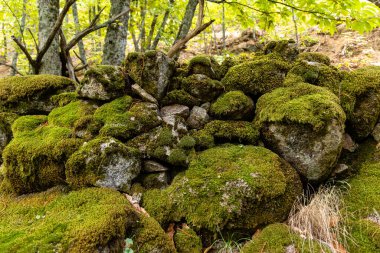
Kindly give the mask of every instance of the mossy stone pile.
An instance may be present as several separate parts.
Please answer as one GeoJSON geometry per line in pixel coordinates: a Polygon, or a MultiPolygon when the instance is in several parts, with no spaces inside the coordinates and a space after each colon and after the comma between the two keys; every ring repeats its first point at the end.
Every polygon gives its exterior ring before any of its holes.
{"type": "Polygon", "coordinates": [[[79,85],[66,78],[45,75],[9,78],[0,81],[0,216],[0,252],[122,252],[127,247],[137,252],[201,252],[219,237],[233,234],[238,239],[251,236],[258,229],[263,229],[243,248],[243,252],[283,252],[288,249],[303,250],[302,245],[314,245],[310,253],[326,249],[313,241],[308,241],[289,231],[287,226],[281,223],[287,218],[293,203],[302,193],[303,187],[309,183],[317,186],[330,178],[337,163],[347,163],[344,158],[351,155],[358,161],[347,164],[351,173],[358,172],[357,178],[351,178],[351,194],[345,197],[353,217],[350,221],[357,244],[350,246],[352,252],[375,252],[379,249],[378,228],[372,219],[374,212],[364,207],[372,206],[378,211],[377,176],[379,161],[373,144],[363,159],[356,153],[342,152],[348,137],[359,143],[359,153],[379,121],[380,107],[380,68],[369,67],[349,72],[345,72],[333,67],[328,57],[317,53],[300,53],[293,41],[270,42],[261,54],[229,57],[220,63],[212,57],[200,55],[186,63],[176,63],[161,52],[130,53],[121,67],[109,66],[95,66],[88,71],[79,85]]]}

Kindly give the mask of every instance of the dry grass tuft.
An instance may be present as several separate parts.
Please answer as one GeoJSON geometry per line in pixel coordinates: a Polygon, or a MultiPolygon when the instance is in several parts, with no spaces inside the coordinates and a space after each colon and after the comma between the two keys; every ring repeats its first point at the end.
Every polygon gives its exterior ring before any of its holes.
{"type": "MultiPolygon", "coordinates": [[[[302,237],[307,239],[310,241],[315,240],[326,247],[327,247],[334,253],[346,253],[345,247],[349,238],[349,234],[345,225],[347,218],[342,210],[342,191],[334,187],[321,187],[318,191],[310,196],[300,198],[293,207],[288,219],[289,226],[302,237]]],[[[312,247],[311,242],[308,247],[312,247]]]]}

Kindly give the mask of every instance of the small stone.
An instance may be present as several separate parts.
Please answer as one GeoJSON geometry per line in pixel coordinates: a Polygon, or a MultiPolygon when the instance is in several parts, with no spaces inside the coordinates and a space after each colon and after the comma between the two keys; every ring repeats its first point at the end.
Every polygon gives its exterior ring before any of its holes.
{"type": "Polygon", "coordinates": [[[203,127],[209,120],[209,116],[206,110],[203,108],[196,106],[194,106],[190,113],[190,115],[187,121],[187,123],[190,128],[199,129],[203,128],[203,127]]]}
{"type": "Polygon", "coordinates": [[[333,172],[332,171],[332,176],[334,177],[339,176],[345,173],[349,170],[349,167],[345,164],[337,164],[333,172]]]}
{"type": "Polygon", "coordinates": [[[174,105],[166,106],[161,109],[161,113],[162,117],[173,116],[180,116],[184,118],[185,119],[189,117],[190,111],[188,106],[176,104],[174,105]]]}
{"type": "Polygon", "coordinates": [[[161,172],[157,173],[153,173],[145,175],[143,179],[143,186],[147,189],[163,189],[169,186],[169,176],[167,172],[161,172]]]}
{"type": "Polygon", "coordinates": [[[199,106],[207,111],[209,111],[210,107],[211,107],[211,103],[209,102],[207,102],[203,104],[201,106],[199,106]]]}
{"type": "Polygon", "coordinates": [[[154,172],[161,172],[168,171],[169,169],[161,164],[157,162],[150,160],[146,160],[148,161],[144,161],[143,170],[143,172],[151,173],[154,172]]]}
{"type": "Polygon", "coordinates": [[[137,84],[133,84],[132,86],[132,90],[144,100],[144,101],[156,104],[158,104],[158,101],[151,95],[145,91],[142,87],[137,84]]]}
{"type": "Polygon", "coordinates": [[[345,133],[344,135],[343,144],[342,148],[350,152],[354,152],[357,149],[358,145],[359,144],[355,143],[349,134],[345,133]]]}
{"type": "Polygon", "coordinates": [[[380,123],[377,123],[372,133],[373,138],[379,143],[380,143],[380,123]]]}

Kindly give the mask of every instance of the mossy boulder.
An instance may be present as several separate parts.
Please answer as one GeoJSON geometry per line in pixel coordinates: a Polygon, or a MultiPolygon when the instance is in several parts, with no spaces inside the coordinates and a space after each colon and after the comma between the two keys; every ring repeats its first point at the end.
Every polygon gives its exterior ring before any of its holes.
{"type": "Polygon", "coordinates": [[[126,92],[126,84],[125,80],[124,75],[119,67],[115,66],[107,65],[100,65],[93,67],[86,71],[83,79],[82,79],[78,88],[78,92],[79,96],[86,98],[97,100],[106,101],[119,97],[123,96],[126,92]]]}
{"type": "Polygon", "coordinates": [[[109,103],[103,105],[96,110],[94,114],[94,119],[101,123],[102,127],[100,130],[100,135],[105,136],[111,136],[121,140],[128,140],[142,133],[147,132],[161,124],[162,120],[159,116],[158,108],[156,104],[145,102],[133,101],[131,97],[125,96],[120,98],[116,99],[109,103]]]}
{"type": "Polygon", "coordinates": [[[297,57],[299,53],[299,50],[297,45],[295,41],[291,39],[291,40],[270,41],[270,42],[265,45],[264,50],[264,54],[277,54],[279,55],[287,61],[294,61],[297,57]]]}
{"type": "Polygon", "coordinates": [[[129,53],[124,64],[124,71],[138,84],[147,92],[154,97],[159,100],[163,98],[167,91],[171,78],[174,73],[175,65],[174,61],[168,57],[163,53],[158,51],[148,51],[144,53],[129,53]]]}
{"type": "Polygon", "coordinates": [[[345,114],[339,103],[339,99],[331,92],[326,88],[314,86],[310,84],[300,83],[292,87],[279,88],[260,97],[257,103],[255,123],[260,129],[265,145],[278,154],[293,165],[302,176],[311,181],[317,181],[324,180],[331,172],[341,152],[344,132],[345,114]]]}
{"type": "Polygon", "coordinates": [[[309,57],[305,56],[301,57],[296,62],[292,68],[288,73],[285,79],[286,86],[291,86],[300,82],[304,82],[319,86],[326,87],[332,91],[338,96],[340,95],[334,91],[336,91],[339,89],[339,85],[343,77],[340,71],[334,67],[325,64],[318,61],[308,61],[309,57]]]}
{"type": "Polygon", "coordinates": [[[216,118],[221,119],[239,120],[253,118],[254,104],[253,100],[240,91],[231,91],[224,94],[218,98],[215,102],[211,104],[210,110],[210,114],[216,118]]]}
{"type": "Polygon", "coordinates": [[[191,107],[200,105],[202,102],[201,100],[191,95],[187,92],[184,90],[180,89],[176,89],[167,93],[167,94],[161,101],[163,105],[168,105],[179,104],[191,107]]]}
{"type": "Polygon", "coordinates": [[[317,62],[330,66],[331,62],[330,58],[328,56],[321,53],[315,52],[302,52],[304,53],[300,53],[297,57],[297,60],[304,60],[310,62],[317,62]]]}
{"type": "Polygon", "coordinates": [[[238,145],[222,146],[202,151],[196,158],[192,159],[188,170],[176,176],[170,186],[164,190],[149,190],[143,196],[143,206],[154,218],[162,224],[172,222],[185,220],[196,230],[216,232],[232,229],[253,230],[258,226],[284,220],[287,216],[294,201],[301,192],[302,187],[299,177],[291,166],[275,154],[265,148],[259,147],[238,145]]]}
{"type": "Polygon", "coordinates": [[[63,93],[62,93],[52,96],[50,99],[54,106],[58,107],[62,107],[72,102],[75,102],[79,100],[77,92],[65,92],[63,93]]]}
{"type": "Polygon", "coordinates": [[[345,73],[344,78],[341,84],[342,102],[342,106],[347,114],[347,130],[356,140],[361,140],[367,137],[373,130],[380,114],[380,67],[372,66],[356,70],[351,72],[345,73]]]}
{"type": "Polygon", "coordinates": [[[12,139],[12,135],[11,126],[14,121],[18,118],[18,115],[13,113],[0,113],[0,164],[2,164],[2,153],[5,147],[10,141],[12,139]]]}
{"type": "Polygon", "coordinates": [[[178,253],[201,253],[202,251],[202,242],[200,238],[195,232],[194,230],[193,230],[185,224],[183,224],[182,228],[177,229],[173,239],[174,239],[175,246],[178,253]]]}
{"type": "Polygon", "coordinates": [[[291,230],[291,228],[285,224],[280,223],[276,223],[268,226],[254,236],[252,240],[245,244],[243,248],[241,249],[241,253],[267,252],[274,253],[301,252],[307,253],[311,253],[330,252],[328,247],[323,247],[319,241],[315,240],[310,240],[302,238],[301,236],[291,230]]]}
{"type": "Polygon", "coordinates": [[[212,79],[202,74],[195,74],[183,79],[182,84],[182,88],[192,96],[199,99],[203,102],[206,102],[211,101],[220,95],[224,90],[224,88],[221,82],[212,79]]]}
{"type": "Polygon", "coordinates": [[[137,212],[123,195],[110,189],[98,188],[89,188],[78,191],[68,192],[63,188],[54,188],[46,192],[18,197],[0,195],[0,203],[8,203],[2,210],[2,217],[0,221],[0,251],[5,253],[18,252],[22,253],[37,252],[123,252],[125,238],[133,238],[134,247],[139,248],[141,252],[155,252],[149,249],[155,249],[166,253],[175,252],[174,245],[156,221],[137,212]]]}
{"type": "Polygon", "coordinates": [[[291,67],[290,64],[282,60],[274,59],[264,58],[248,62],[247,62],[231,67],[225,76],[222,80],[222,83],[227,91],[236,90],[241,90],[246,94],[256,96],[261,95],[274,89],[283,86],[283,82],[287,73],[291,67]]]}
{"type": "Polygon", "coordinates": [[[58,107],[54,109],[49,113],[48,118],[49,124],[54,126],[72,128],[77,125],[78,121],[85,117],[93,114],[96,108],[97,107],[90,103],[83,101],[75,101],[77,102],[72,102],[62,107],[58,107]]]}
{"type": "Polygon", "coordinates": [[[141,161],[137,151],[124,145],[124,144],[115,139],[107,137],[103,137],[101,138],[97,138],[85,144],[77,151],[71,155],[66,164],[66,181],[75,188],[90,186],[94,186],[111,188],[122,191],[127,191],[131,186],[132,180],[139,175],[141,168],[141,161]]]}
{"type": "Polygon", "coordinates": [[[70,128],[52,126],[47,123],[47,116],[23,116],[17,119],[12,125],[13,139],[6,147],[3,152],[5,178],[4,180],[9,182],[11,186],[11,190],[19,194],[41,191],[56,185],[65,183],[65,162],[69,156],[79,148],[83,141],[77,138],[73,138],[72,132],[70,128]]]}
{"type": "Polygon", "coordinates": [[[204,55],[199,55],[194,57],[189,61],[188,70],[188,75],[199,74],[205,75],[213,79],[219,79],[220,81],[220,76],[219,69],[220,67],[217,61],[212,57],[204,55]]]}
{"type": "Polygon", "coordinates": [[[47,114],[56,106],[49,100],[52,96],[61,93],[75,90],[75,83],[69,79],[64,77],[49,75],[31,75],[33,76],[12,77],[8,77],[0,79],[0,111],[7,112],[13,112],[19,114],[47,114]]]}

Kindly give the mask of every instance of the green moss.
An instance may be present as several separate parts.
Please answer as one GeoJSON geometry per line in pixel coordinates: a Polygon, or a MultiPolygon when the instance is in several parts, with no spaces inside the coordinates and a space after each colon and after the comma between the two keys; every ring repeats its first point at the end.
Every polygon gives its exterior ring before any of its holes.
{"type": "Polygon", "coordinates": [[[176,148],[172,150],[171,151],[168,158],[168,162],[173,165],[178,166],[186,166],[188,163],[188,158],[186,154],[183,149],[178,148],[176,148]]]}
{"type": "MultiPolygon", "coordinates": [[[[107,137],[99,137],[82,145],[79,150],[72,154],[66,163],[66,180],[72,187],[77,188],[89,186],[98,186],[98,180],[104,179],[106,172],[106,167],[110,165],[114,159],[120,156],[126,159],[128,158],[133,159],[130,165],[133,170],[134,163],[140,162],[136,159],[137,155],[137,151],[134,149],[126,146],[115,139],[107,137]]],[[[127,185],[128,190],[130,185],[127,185]]],[[[127,173],[127,167],[125,172],[127,173]]]]}
{"type": "Polygon", "coordinates": [[[79,100],[78,98],[78,94],[75,92],[65,92],[60,94],[52,96],[50,99],[53,104],[58,107],[62,107],[72,102],[75,102],[79,100]]]}
{"type": "Polygon", "coordinates": [[[230,68],[225,77],[222,79],[222,83],[228,91],[233,90],[242,90],[245,94],[254,95],[260,95],[270,91],[278,87],[283,86],[283,81],[286,74],[290,70],[290,65],[282,60],[272,59],[264,59],[266,58],[257,60],[240,64],[230,68]]]}
{"type": "Polygon", "coordinates": [[[300,83],[294,86],[285,88],[279,88],[260,97],[257,103],[255,123],[256,123],[260,126],[265,122],[285,122],[292,123],[307,124],[311,126],[315,129],[320,129],[333,119],[336,119],[343,124],[346,118],[345,114],[339,103],[339,99],[331,92],[325,88],[303,83],[300,83]]]}
{"type": "Polygon", "coordinates": [[[180,104],[185,105],[189,107],[192,107],[196,105],[200,105],[201,103],[201,101],[193,96],[191,95],[187,92],[183,90],[175,90],[168,92],[166,96],[163,98],[162,103],[164,105],[180,104]]]}
{"type": "Polygon", "coordinates": [[[220,95],[224,90],[224,88],[221,82],[212,79],[204,75],[199,74],[195,74],[183,79],[182,86],[182,88],[191,95],[199,99],[204,102],[208,101],[212,101],[212,100],[220,95]]]}
{"type": "Polygon", "coordinates": [[[170,186],[164,190],[151,190],[146,192],[143,197],[143,207],[162,224],[186,219],[187,223],[197,229],[205,229],[215,233],[226,228],[245,229],[253,229],[259,225],[266,224],[285,219],[295,198],[301,192],[301,185],[297,174],[290,166],[269,150],[261,147],[233,145],[229,146],[212,148],[202,152],[191,160],[189,168],[186,172],[178,174],[170,186]]]}
{"type": "Polygon", "coordinates": [[[211,115],[217,118],[222,119],[231,119],[236,120],[248,118],[252,116],[253,112],[254,104],[251,98],[250,98],[240,91],[233,91],[225,93],[221,96],[211,105],[210,110],[211,115]]]}
{"type": "Polygon", "coordinates": [[[299,82],[305,82],[319,86],[326,87],[338,95],[340,95],[334,91],[338,91],[339,87],[339,83],[341,82],[343,76],[335,67],[329,66],[322,63],[316,62],[312,62],[303,59],[306,57],[303,57],[298,60],[293,67],[288,73],[285,80],[285,85],[289,86],[293,85],[299,82]]]}
{"type": "Polygon", "coordinates": [[[135,226],[139,216],[133,210],[129,202],[122,194],[108,189],[90,188],[67,193],[62,188],[55,188],[46,192],[16,198],[0,194],[0,203],[8,203],[1,209],[0,230],[0,252],[8,253],[15,252],[25,253],[34,252],[96,252],[102,249],[109,248],[117,252],[121,252],[123,248],[123,242],[126,237],[126,232],[135,226]]]}
{"type": "Polygon", "coordinates": [[[200,237],[190,228],[186,226],[182,228],[177,230],[174,236],[174,242],[178,253],[201,253],[202,251],[202,243],[200,237]]]}
{"type": "Polygon", "coordinates": [[[195,139],[196,143],[196,146],[195,146],[197,150],[203,150],[214,147],[215,145],[215,141],[214,136],[207,131],[203,129],[200,130],[191,132],[191,136],[195,139]]]}
{"type": "Polygon", "coordinates": [[[56,108],[52,110],[48,116],[49,125],[50,124],[55,126],[72,128],[81,118],[92,115],[94,113],[95,109],[92,105],[86,102],[80,101],[75,101],[77,102],[72,102],[68,104],[65,106],[56,108]]]}
{"type": "Polygon", "coordinates": [[[274,53],[279,55],[284,59],[288,61],[294,61],[299,53],[298,47],[294,40],[291,39],[289,40],[271,41],[265,45],[264,50],[263,50],[265,54],[272,54],[274,53]]]}
{"type": "Polygon", "coordinates": [[[37,75],[35,76],[9,77],[0,79],[0,111],[4,111],[9,110],[21,113],[26,113],[46,109],[41,107],[41,101],[64,90],[70,91],[74,90],[75,83],[70,79],[58,76],[48,75],[37,75]],[[32,103],[34,101],[40,102],[40,104],[32,103]]]}
{"type": "Polygon", "coordinates": [[[219,72],[220,65],[219,67],[219,65],[214,58],[204,55],[200,55],[193,57],[190,61],[188,67],[188,73],[189,75],[196,74],[202,74],[214,79],[220,79],[219,72]]]}
{"type": "Polygon", "coordinates": [[[192,149],[196,144],[196,142],[194,138],[188,135],[187,135],[183,137],[182,137],[179,142],[178,145],[180,148],[187,149],[192,149]]]}
{"type": "Polygon", "coordinates": [[[326,247],[321,246],[318,241],[307,240],[302,238],[298,235],[290,230],[290,229],[287,225],[279,223],[275,223],[270,225],[266,227],[254,237],[252,241],[248,242],[242,249],[241,252],[244,253],[262,252],[265,253],[280,253],[289,252],[285,249],[289,246],[293,245],[296,252],[312,253],[327,252],[331,251],[326,247]]]}
{"type": "Polygon", "coordinates": [[[132,105],[132,98],[128,96],[123,97],[113,101],[100,107],[95,111],[94,118],[103,124],[103,126],[100,130],[100,134],[103,136],[111,136],[123,140],[127,140],[140,134],[148,131],[159,125],[162,122],[157,113],[157,108],[154,104],[139,102],[132,105]]]}
{"type": "Polygon", "coordinates": [[[142,215],[139,223],[139,227],[133,231],[132,237],[133,241],[132,249],[136,252],[147,253],[151,252],[174,253],[176,252],[173,241],[169,237],[156,221],[153,218],[144,216],[142,215]]]}
{"type": "Polygon", "coordinates": [[[242,121],[229,121],[215,120],[206,124],[203,130],[212,135],[217,142],[234,142],[248,144],[255,144],[259,138],[259,132],[257,128],[250,122],[242,121]]]}
{"type": "Polygon", "coordinates": [[[220,77],[223,78],[227,73],[230,68],[238,64],[238,60],[232,57],[226,57],[221,64],[219,69],[220,77]]]}
{"type": "Polygon", "coordinates": [[[55,185],[64,183],[64,164],[69,155],[81,146],[82,140],[72,138],[72,131],[68,128],[48,126],[38,126],[45,118],[39,117],[24,116],[16,120],[12,128],[16,130],[14,133],[14,138],[7,146],[4,150],[3,155],[5,175],[6,179],[10,182],[14,191],[19,194],[39,191],[44,190],[55,185]]]}
{"type": "Polygon", "coordinates": [[[328,66],[332,63],[331,62],[330,58],[326,55],[320,53],[314,52],[303,52],[298,55],[297,60],[301,61],[304,60],[311,62],[318,62],[324,64],[328,66]]]}
{"type": "Polygon", "coordinates": [[[39,127],[40,127],[47,124],[48,118],[47,116],[43,115],[26,115],[28,116],[23,116],[18,118],[12,125],[12,131],[14,136],[17,137],[18,135],[22,135],[24,133],[32,131],[39,127]]]}

